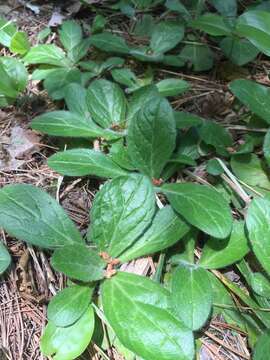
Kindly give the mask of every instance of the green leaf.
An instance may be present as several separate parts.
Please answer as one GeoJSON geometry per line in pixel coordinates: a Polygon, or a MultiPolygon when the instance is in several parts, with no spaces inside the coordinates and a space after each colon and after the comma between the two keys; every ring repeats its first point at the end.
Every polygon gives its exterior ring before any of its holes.
{"type": "Polygon", "coordinates": [[[0,242],[0,275],[8,268],[11,262],[11,257],[9,253],[6,248],[2,242],[0,242]]]}
{"type": "Polygon", "coordinates": [[[110,52],[122,54],[128,54],[129,52],[129,48],[125,41],[122,37],[117,36],[107,32],[102,33],[94,35],[91,36],[91,44],[100,50],[107,52],[110,52]]]}
{"type": "Polygon", "coordinates": [[[114,139],[121,137],[121,134],[114,132],[109,130],[103,129],[98,126],[92,121],[78,114],[62,110],[58,110],[60,111],[56,111],[45,113],[33,119],[31,126],[33,129],[50,135],[57,136],[68,137],[93,138],[102,137],[109,140],[114,139]]]}
{"type": "Polygon", "coordinates": [[[81,42],[68,51],[68,57],[72,62],[73,64],[77,64],[80,60],[86,56],[89,50],[91,43],[91,38],[88,38],[81,41],[81,42]]]}
{"type": "Polygon", "coordinates": [[[69,63],[65,55],[64,51],[60,48],[53,44],[42,44],[31,48],[30,50],[23,59],[26,64],[46,64],[53,65],[59,67],[64,67],[68,66],[69,63]]]}
{"type": "Polygon", "coordinates": [[[253,154],[244,154],[242,155],[236,155],[231,158],[231,167],[235,175],[242,181],[253,187],[258,187],[258,190],[270,190],[270,182],[267,174],[265,170],[263,162],[259,159],[257,155],[253,154]]]}
{"type": "Polygon", "coordinates": [[[184,26],[176,22],[170,21],[163,21],[155,26],[151,37],[150,46],[154,53],[164,53],[172,49],[183,39],[184,35],[184,26]]]}
{"type": "Polygon", "coordinates": [[[86,101],[86,89],[82,86],[79,84],[75,83],[71,83],[65,87],[65,94],[64,98],[67,105],[68,109],[71,113],[74,113],[79,115],[82,117],[89,119],[90,115],[86,101]]]}
{"type": "Polygon", "coordinates": [[[16,26],[10,21],[8,21],[0,17],[0,42],[3,46],[10,47],[12,37],[17,31],[16,26]]]}
{"type": "Polygon", "coordinates": [[[253,81],[244,79],[237,79],[230,83],[229,87],[233,94],[246,106],[254,113],[270,124],[270,91],[269,87],[264,86],[253,81]]]}
{"type": "Polygon", "coordinates": [[[246,225],[248,230],[248,234],[252,249],[256,257],[268,274],[270,274],[270,265],[269,261],[270,253],[270,245],[269,241],[270,231],[269,225],[270,219],[270,199],[269,195],[262,198],[257,198],[253,199],[248,209],[246,221],[246,225]]]}
{"type": "Polygon", "coordinates": [[[162,62],[164,58],[164,54],[162,53],[156,53],[150,50],[149,51],[149,47],[142,47],[142,46],[138,48],[134,48],[130,50],[130,55],[131,55],[136,59],[137,59],[142,62],[146,62],[155,63],[162,62]]]}
{"type": "Polygon", "coordinates": [[[89,306],[88,308],[80,319],[72,325],[64,328],[55,326],[52,322],[48,323],[42,336],[40,345],[42,353],[46,356],[50,356],[54,360],[68,360],[75,359],[82,354],[89,344],[93,334],[94,330],[94,312],[92,306],[89,306]]]}
{"type": "Polygon", "coordinates": [[[131,88],[135,88],[139,86],[137,83],[138,81],[136,76],[134,72],[127,68],[123,68],[121,69],[115,69],[111,71],[112,76],[115,81],[123,85],[127,86],[131,88]]]}
{"type": "MultiPolygon", "coordinates": [[[[4,66],[4,68],[6,72],[11,79],[12,83],[14,87],[17,91],[22,91],[26,88],[28,80],[28,74],[26,69],[24,65],[18,60],[14,58],[8,57],[3,57],[0,61],[4,66]]],[[[4,80],[1,74],[1,80],[4,81],[4,80]]]]}
{"type": "Polygon", "coordinates": [[[239,66],[245,65],[247,63],[253,60],[258,56],[259,50],[252,44],[246,39],[242,39],[235,37],[226,37],[220,42],[220,46],[225,55],[235,64],[239,66]]]}
{"type": "Polygon", "coordinates": [[[255,346],[253,355],[252,359],[255,360],[265,360],[266,354],[269,354],[270,348],[270,332],[268,331],[267,331],[261,335],[258,339],[255,346]]]}
{"type": "Polygon", "coordinates": [[[190,128],[190,127],[202,125],[204,119],[194,114],[182,111],[175,111],[174,114],[175,119],[177,128],[180,129],[190,128]]]}
{"type": "Polygon", "coordinates": [[[46,27],[40,31],[37,35],[37,40],[40,42],[42,42],[50,35],[52,31],[50,27],[46,27]]]}
{"type": "Polygon", "coordinates": [[[270,129],[269,129],[266,134],[264,138],[263,149],[264,156],[269,166],[270,164],[270,129]]]}
{"type": "Polygon", "coordinates": [[[108,156],[98,151],[91,150],[85,149],[74,149],[60,152],[59,152],[51,156],[48,160],[48,165],[53,169],[63,175],[68,176],[79,176],[92,175],[104,178],[112,178],[124,175],[126,175],[126,171],[119,166],[108,156]]]}
{"type": "Polygon", "coordinates": [[[77,285],[73,285],[69,287],[62,290],[55,296],[50,300],[48,307],[47,314],[48,320],[52,322],[55,326],[64,327],[69,326],[75,323],[84,313],[87,309],[89,305],[93,289],[86,286],[77,285]]]}
{"type": "Polygon", "coordinates": [[[103,15],[98,15],[100,14],[96,15],[93,21],[91,29],[93,34],[97,33],[103,30],[106,24],[107,20],[103,15]]]}
{"type": "Polygon", "coordinates": [[[169,10],[174,11],[186,16],[188,18],[190,18],[190,14],[186,7],[178,0],[166,0],[165,7],[169,9],[169,10]]]}
{"type": "Polygon", "coordinates": [[[102,287],[102,301],[105,315],[120,341],[127,348],[146,360],[188,360],[193,359],[194,353],[194,348],[192,332],[188,329],[170,313],[168,304],[169,300],[169,293],[163,288],[155,282],[144,277],[132,274],[119,272],[118,274],[110,279],[105,281],[102,287]]]}
{"type": "Polygon", "coordinates": [[[52,265],[57,271],[62,272],[67,276],[73,279],[79,280],[85,282],[95,281],[103,279],[105,273],[104,269],[107,265],[105,261],[99,256],[97,252],[83,245],[76,244],[64,247],[55,251],[51,261],[52,265]]]}
{"type": "Polygon", "coordinates": [[[125,122],[126,108],[127,106],[125,97],[123,92],[120,87],[116,84],[109,81],[103,79],[99,79],[92,82],[87,91],[87,95],[86,97],[89,111],[94,120],[102,127],[107,128],[117,124],[122,124],[125,122]]]}
{"type": "Polygon", "coordinates": [[[118,257],[125,250],[135,242],[143,232],[151,223],[155,210],[155,199],[153,187],[148,178],[138,174],[133,174],[126,176],[116,178],[111,181],[106,183],[97,194],[93,203],[90,214],[91,220],[91,225],[88,234],[88,239],[98,245],[100,251],[104,251],[113,257],[118,257]]]}
{"type": "Polygon", "coordinates": [[[226,238],[230,233],[232,229],[232,218],[228,204],[219,192],[212,187],[190,183],[179,183],[175,184],[166,184],[161,187],[161,190],[167,197],[174,209],[182,215],[189,223],[210,235],[217,238],[226,238]]]}
{"type": "Polygon", "coordinates": [[[158,82],[156,85],[160,94],[165,97],[170,96],[176,96],[182,94],[190,89],[190,84],[187,82],[183,80],[179,79],[168,78],[158,82]]]}
{"type": "Polygon", "coordinates": [[[267,298],[270,298],[270,283],[268,279],[265,276],[258,272],[254,273],[252,273],[250,280],[251,286],[254,292],[260,296],[267,298]]]}
{"type": "Polygon", "coordinates": [[[64,21],[59,32],[60,41],[66,50],[70,51],[82,41],[82,30],[81,26],[74,21],[72,20],[67,20],[69,21],[64,21]]]}
{"type": "Polygon", "coordinates": [[[201,138],[207,145],[211,145],[214,146],[218,154],[225,156],[226,156],[227,152],[227,147],[231,147],[233,143],[232,138],[230,134],[227,130],[217,123],[213,121],[212,121],[205,120],[203,124],[199,129],[199,134],[201,138]]]}
{"type": "Polygon", "coordinates": [[[78,244],[82,243],[82,239],[80,233],[61,207],[50,195],[36,187],[29,185],[18,184],[14,185],[9,185],[0,190],[0,227],[2,227],[11,235],[23,241],[45,248],[55,248],[76,243],[78,244]]]}
{"type": "Polygon", "coordinates": [[[246,11],[238,18],[236,26],[236,33],[241,36],[246,37],[253,45],[257,47],[260,51],[269,56],[270,54],[269,42],[270,40],[270,16],[269,12],[265,11],[246,11]]]}
{"type": "Polygon", "coordinates": [[[236,262],[242,259],[249,251],[247,239],[245,233],[244,227],[244,223],[240,221],[235,221],[233,225],[233,229],[231,235],[227,238],[222,240],[213,238],[211,238],[207,241],[205,246],[204,246],[202,255],[200,259],[199,265],[207,269],[214,269],[223,268],[236,262]]]}
{"type": "Polygon", "coordinates": [[[227,1],[219,0],[211,0],[210,2],[212,6],[214,6],[220,14],[226,17],[231,18],[236,17],[237,15],[237,0],[225,0],[227,1]]]}
{"type": "Polygon", "coordinates": [[[175,147],[176,131],[175,121],[172,109],[170,105],[166,99],[158,98],[153,98],[142,106],[141,110],[136,113],[129,121],[128,134],[128,152],[133,163],[141,172],[153,178],[158,179],[166,163],[169,159],[175,147]]]}
{"type": "Polygon", "coordinates": [[[207,45],[203,44],[198,44],[194,43],[196,44],[188,44],[184,46],[180,53],[180,58],[192,65],[194,71],[199,71],[197,72],[210,70],[213,66],[214,61],[214,57],[213,53],[209,47],[207,45]]]}
{"type": "Polygon", "coordinates": [[[122,262],[126,262],[136,258],[154,253],[167,248],[173,245],[185,235],[190,229],[189,225],[178,216],[175,213],[170,206],[166,206],[157,212],[155,216],[151,225],[139,239],[119,257],[122,262]]]}
{"type": "Polygon", "coordinates": [[[16,32],[11,39],[10,48],[10,50],[14,53],[22,55],[26,54],[29,50],[30,48],[30,44],[28,40],[27,34],[25,32],[19,31],[21,32],[16,32]]]}
{"type": "Polygon", "coordinates": [[[193,330],[197,330],[201,328],[209,317],[212,306],[212,290],[207,271],[201,268],[191,265],[186,264],[184,265],[180,265],[174,272],[172,278],[172,293],[171,297],[172,303],[175,313],[187,327],[193,330]]]}
{"type": "Polygon", "coordinates": [[[205,32],[210,35],[215,36],[223,36],[230,35],[231,33],[231,29],[225,21],[224,21],[223,17],[213,13],[207,13],[192,21],[190,25],[194,28],[205,32]]]}
{"type": "Polygon", "coordinates": [[[213,159],[208,160],[206,170],[208,173],[214,176],[217,176],[222,174],[223,172],[224,174],[224,170],[219,161],[215,158],[213,159]]]}
{"type": "Polygon", "coordinates": [[[3,63],[1,61],[0,64],[0,94],[4,96],[12,98],[16,98],[18,93],[13,82],[11,77],[9,75],[3,63]]]}

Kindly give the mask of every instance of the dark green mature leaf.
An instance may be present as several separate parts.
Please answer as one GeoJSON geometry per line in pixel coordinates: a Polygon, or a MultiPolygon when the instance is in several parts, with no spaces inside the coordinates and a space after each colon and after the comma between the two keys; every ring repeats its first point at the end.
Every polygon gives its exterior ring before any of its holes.
{"type": "Polygon", "coordinates": [[[196,44],[188,44],[184,46],[180,53],[180,58],[186,61],[187,63],[192,65],[194,71],[206,71],[212,68],[213,66],[214,59],[214,55],[210,48],[205,44],[198,44],[194,43],[196,44]]]}
{"type": "Polygon", "coordinates": [[[270,350],[270,332],[268,331],[267,331],[261,335],[258,339],[255,346],[253,355],[252,359],[255,360],[265,360],[266,358],[266,354],[269,354],[270,350]]]}
{"type": "Polygon", "coordinates": [[[188,18],[190,18],[191,15],[190,14],[186,7],[178,0],[166,0],[165,6],[170,10],[173,11],[177,12],[187,17],[188,18]]]}
{"type": "Polygon", "coordinates": [[[213,36],[223,36],[230,35],[231,33],[231,28],[225,22],[223,18],[223,17],[213,13],[207,13],[194,20],[191,22],[191,26],[196,29],[198,29],[207,33],[213,36]]]}
{"type": "Polygon", "coordinates": [[[251,43],[246,39],[242,39],[237,37],[226,37],[220,42],[220,46],[225,55],[235,64],[241,66],[253,60],[258,56],[259,50],[251,43]]]}
{"type": "Polygon", "coordinates": [[[253,272],[250,278],[250,283],[252,288],[254,292],[260,296],[270,299],[270,283],[268,279],[262,274],[258,272],[254,273],[253,272]]]}
{"type": "Polygon", "coordinates": [[[179,129],[183,129],[188,128],[195,126],[202,125],[204,119],[194,114],[182,111],[175,111],[174,114],[175,119],[176,123],[176,127],[179,129]]]}
{"type": "Polygon", "coordinates": [[[67,85],[65,89],[65,94],[64,98],[68,108],[71,113],[74,113],[79,115],[82,117],[89,119],[90,115],[88,107],[86,101],[86,90],[82,85],[75,83],[70,83],[72,84],[67,85]]]}
{"type": "Polygon", "coordinates": [[[72,20],[68,20],[70,21],[65,21],[62,25],[60,31],[59,29],[60,40],[65,49],[70,51],[82,41],[82,30],[81,26],[74,21],[72,20]]]}
{"type": "Polygon", "coordinates": [[[147,46],[144,47],[134,48],[130,50],[130,55],[143,62],[147,62],[154,63],[162,62],[164,58],[164,54],[162,53],[156,53],[149,50],[149,47],[145,47],[147,46]]]}
{"type": "Polygon", "coordinates": [[[266,134],[264,138],[263,148],[264,156],[269,166],[270,162],[270,129],[269,129],[266,134]]]}
{"type": "Polygon", "coordinates": [[[199,134],[201,138],[207,145],[211,145],[214,146],[218,154],[222,155],[226,155],[228,153],[227,152],[226,148],[232,146],[233,142],[232,143],[232,138],[230,134],[227,130],[217,123],[213,121],[207,120],[205,120],[203,124],[199,129],[199,134]]]}
{"type": "Polygon", "coordinates": [[[23,59],[26,64],[47,64],[56,66],[61,67],[65,67],[69,65],[69,62],[65,55],[64,51],[60,48],[53,44],[46,44],[44,45],[38,45],[34,47],[33,46],[23,59]]]}
{"type": "Polygon", "coordinates": [[[76,245],[67,246],[56,250],[53,255],[51,262],[53,267],[58,271],[62,272],[69,277],[73,279],[79,280],[85,282],[95,281],[103,279],[105,274],[104,268],[106,267],[106,262],[99,256],[97,252],[83,245],[76,244],[76,245]]]}
{"type": "Polygon", "coordinates": [[[0,63],[0,94],[3,96],[12,98],[16,98],[16,97],[18,93],[11,78],[7,72],[7,71],[3,63],[1,61],[0,63]]]}
{"type": "Polygon", "coordinates": [[[94,120],[100,125],[105,128],[107,128],[117,124],[122,124],[125,122],[126,108],[126,100],[123,92],[120,87],[116,84],[109,81],[103,79],[99,79],[92,82],[88,89],[86,98],[89,111],[94,120]]]}
{"type": "Polygon", "coordinates": [[[270,125],[270,88],[250,80],[242,79],[237,79],[230,83],[229,87],[233,94],[246,106],[253,112],[257,115],[263,119],[270,125]]]}
{"type": "Polygon", "coordinates": [[[194,354],[194,348],[192,332],[188,329],[170,313],[168,304],[169,300],[169,293],[163,288],[155,282],[144,277],[132,274],[119,272],[116,276],[104,282],[102,289],[102,301],[105,315],[117,336],[124,346],[146,360],[189,360],[193,358],[194,354]]]}
{"type": "Polygon", "coordinates": [[[157,99],[152,98],[142,106],[141,110],[136,113],[130,120],[128,130],[128,153],[134,165],[143,173],[153,178],[159,178],[160,175],[166,163],[169,159],[175,147],[176,131],[175,121],[172,109],[170,105],[166,99],[156,98],[157,99]]]}
{"type": "Polygon", "coordinates": [[[112,52],[122,54],[128,54],[129,52],[129,48],[124,39],[124,38],[117,36],[107,32],[104,32],[104,33],[92,35],[91,38],[91,44],[100,50],[107,52],[112,52]]]}
{"type": "Polygon", "coordinates": [[[242,259],[249,251],[247,239],[245,233],[244,227],[244,223],[239,221],[235,221],[233,225],[233,229],[231,234],[228,238],[223,240],[212,238],[209,239],[203,249],[202,255],[200,259],[199,265],[207,269],[216,269],[225,267],[234,263],[242,259]]]}
{"type": "Polygon", "coordinates": [[[267,174],[264,169],[263,162],[259,159],[257,155],[253,154],[244,154],[242,155],[236,155],[231,158],[231,167],[235,175],[242,181],[253,187],[258,187],[258,190],[270,190],[270,182],[267,174]]]}
{"type": "Polygon", "coordinates": [[[11,261],[11,257],[9,253],[6,248],[2,242],[0,242],[0,275],[7,269],[10,264],[11,261]]]}
{"type": "Polygon", "coordinates": [[[125,250],[135,242],[143,232],[151,223],[155,210],[155,199],[153,187],[148,178],[138,174],[133,174],[129,176],[119,177],[105,184],[96,196],[92,206],[90,215],[91,219],[91,225],[88,235],[89,240],[94,242],[98,245],[99,250],[107,252],[111,257],[118,257],[125,250]]]}
{"type": "Polygon", "coordinates": [[[86,56],[90,47],[91,43],[91,38],[85,38],[87,39],[83,39],[80,43],[75,46],[69,51],[67,55],[70,60],[71,60],[73,64],[77,64],[80,60],[86,56]]]}
{"type": "Polygon", "coordinates": [[[26,54],[29,50],[30,48],[30,44],[28,40],[27,34],[25,32],[19,31],[21,32],[16,32],[11,39],[10,48],[10,50],[14,53],[22,55],[26,54]]]}
{"type": "Polygon", "coordinates": [[[220,13],[224,16],[231,18],[235,17],[237,14],[237,0],[225,0],[227,1],[219,0],[210,0],[210,2],[217,10],[220,13]]]}
{"type": "Polygon", "coordinates": [[[269,275],[270,273],[270,265],[269,261],[270,253],[270,245],[269,241],[270,231],[269,225],[270,221],[270,199],[269,195],[262,198],[254,198],[249,207],[246,220],[246,224],[248,231],[249,239],[254,253],[258,260],[269,275]]]}
{"type": "Polygon", "coordinates": [[[157,212],[156,216],[155,216],[151,225],[141,237],[129,248],[120,256],[120,260],[124,263],[133,259],[165,249],[171,246],[179,240],[190,230],[190,226],[184,221],[179,218],[175,213],[170,206],[166,206],[157,212]]]}
{"type": "Polygon", "coordinates": [[[0,190],[0,227],[2,227],[11,235],[23,241],[45,248],[55,248],[73,244],[78,244],[82,243],[82,239],[80,233],[61,207],[50,195],[36,187],[29,185],[18,184],[16,185],[9,185],[0,190]]]}
{"type": "Polygon", "coordinates": [[[171,294],[172,303],[175,313],[183,322],[187,327],[193,330],[198,330],[203,326],[210,314],[212,303],[212,290],[207,271],[194,265],[185,264],[178,267],[173,274],[172,281],[172,296],[171,294]]]}
{"type": "Polygon", "coordinates": [[[158,82],[156,85],[160,94],[165,97],[170,96],[174,96],[179,95],[185,92],[190,89],[190,84],[187,82],[183,80],[179,79],[168,78],[158,82]]]}
{"type": "MultiPolygon", "coordinates": [[[[21,91],[25,90],[27,84],[28,78],[28,74],[26,69],[24,65],[18,60],[14,58],[8,57],[2,57],[0,60],[1,64],[3,64],[4,68],[5,71],[10,78],[13,88],[18,91],[21,91]]],[[[1,71],[1,84],[5,81],[6,81],[1,71]]]]}
{"type": "Polygon", "coordinates": [[[155,26],[151,37],[150,46],[154,53],[163,53],[168,51],[172,49],[183,39],[184,35],[184,26],[176,22],[170,21],[163,21],[155,26]]]}
{"type": "Polygon", "coordinates": [[[269,42],[270,40],[270,16],[269,12],[265,11],[246,11],[238,18],[236,26],[236,32],[238,35],[246,37],[249,41],[261,51],[265,54],[269,56],[270,54],[269,42]]]}
{"type": "Polygon", "coordinates": [[[89,306],[88,308],[78,321],[72,325],[64,328],[55,326],[52,321],[48,323],[42,336],[40,345],[42,353],[47,356],[51,356],[55,360],[71,359],[75,359],[82,354],[89,344],[93,334],[94,330],[94,325],[95,321],[94,316],[94,312],[92,306],[89,306]]]}
{"type": "Polygon", "coordinates": [[[48,307],[47,314],[48,320],[52,322],[55,326],[65,327],[74,324],[84,313],[87,309],[89,305],[93,289],[86,286],[77,285],[73,285],[69,287],[62,290],[55,296],[50,300],[48,307]]]}
{"type": "Polygon", "coordinates": [[[118,69],[116,68],[111,71],[112,76],[115,81],[123,85],[127,86],[133,90],[140,86],[137,82],[139,81],[138,80],[134,72],[132,71],[128,68],[122,68],[118,69]]]}
{"type": "Polygon", "coordinates": [[[219,192],[208,186],[191,183],[179,183],[175,184],[166,184],[161,187],[161,191],[166,195],[174,209],[178,212],[190,223],[204,232],[217,238],[226,238],[230,233],[232,229],[232,218],[228,204],[219,192]]]}
{"type": "Polygon", "coordinates": [[[35,117],[30,126],[34,129],[50,135],[57,136],[68,137],[93,138],[102,137],[108,140],[120,138],[121,134],[105,129],[103,129],[98,126],[92,121],[78,114],[62,110],[42,114],[42,115],[35,117]]]}
{"type": "Polygon", "coordinates": [[[91,150],[85,149],[73,149],[68,151],[59,152],[51,156],[48,160],[48,165],[53,169],[63,175],[70,176],[79,176],[92,175],[104,178],[112,178],[117,177],[122,175],[126,175],[126,171],[120,167],[108,156],[98,151],[91,150]]]}

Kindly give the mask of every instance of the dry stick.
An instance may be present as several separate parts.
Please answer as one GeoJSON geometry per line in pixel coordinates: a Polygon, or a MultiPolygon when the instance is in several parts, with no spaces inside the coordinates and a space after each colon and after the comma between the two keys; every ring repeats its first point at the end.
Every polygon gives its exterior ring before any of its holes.
{"type": "Polygon", "coordinates": [[[235,349],[229,345],[224,343],[225,342],[221,340],[214,335],[207,331],[203,332],[210,338],[214,341],[222,346],[228,350],[241,357],[245,359],[250,360],[250,357],[245,354],[242,353],[235,349]]]}

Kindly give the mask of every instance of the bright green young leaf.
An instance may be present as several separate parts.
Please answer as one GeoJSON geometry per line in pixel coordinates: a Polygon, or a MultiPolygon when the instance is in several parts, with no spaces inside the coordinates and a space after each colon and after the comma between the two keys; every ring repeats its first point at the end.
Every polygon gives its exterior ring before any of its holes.
{"type": "Polygon", "coordinates": [[[37,130],[44,133],[55,136],[68,137],[93,138],[102,137],[108,140],[113,139],[118,139],[122,135],[106,129],[103,129],[98,126],[92,121],[78,114],[62,110],[42,114],[37,117],[32,121],[31,126],[34,130],[37,130]]]}
{"type": "Polygon", "coordinates": [[[225,55],[235,64],[239,66],[245,65],[247,63],[253,60],[258,56],[259,50],[251,43],[246,39],[242,39],[237,37],[226,37],[220,42],[220,46],[225,55]]]}
{"type": "Polygon", "coordinates": [[[263,148],[264,156],[269,166],[270,164],[270,130],[268,130],[264,138],[263,148]]]}
{"type": "Polygon", "coordinates": [[[230,134],[227,130],[217,123],[213,121],[207,120],[205,120],[203,124],[199,129],[199,134],[202,140],[208,145],[210,145],[214,146],[218,154],[222,155],[226,155],[227,153],[227,149],[225,148],[232,146],[233,143],[232,138],[230,134]]]}
{"type": "Polygon", "coordinates": [[[250,80],[242,79],[237,79],[230,83],[229,87],[233,94],[246,106],[254,113],[270,124],[270,88],[250,80]]]}
{"type": "Polygon", "coordinates": [[[10,48],[10,50],[14,53],[22,55],[26,54],[29,50],[30,48],[30,44],[26,33],[19,31],[21,32],[16,32],[11,39],[10,48]]]}
{"type": "Polygon", "coordinates": [[[170,96],[176,96],[182,94],[190,89],[190,84],[187,82],[183,80],[179,79],[168,78],[158,82],[156,85],[160,94],[165,97],[170,96]]]}
{"type": "Polygon", "coordinates": [[[82,30],[81,26],[74,21],[73,20],[69,20],[64,22],[63,23],[60,30],[59,29],[60,40],[65,49],[69,51],[73,49],[76,46],[82,41],[82,30]]]}
{"type": "Polygon", "coordinates": [[[94,330],[94,312],[91,304],[80,319],[72,325],[64,328],[55,326],[50,320],[47,325],[41,339],[41,352],[46,356],[50,356],[54,360],[70,360],[75,359],[81,355],[87,347],[91,340],[94,330]]]}
{"type": "Polygon", "coordinates": [[[193,330],[197,330],[201,328],[209,317],[212,305],[212,291],[211,284],[209,281],[207,270],[192,265],[184,264],[186,265],[181,265],[174,271],[172,279],[172,293],[171,297],[172,301],[172,305],[175,313],[187,327],[193,330]]]}
{"type": "Polygon", "coordinates": [[[79,148],[56,153],[48,159],[48,165],[53,169],[59,173],[66,176],[80,176],[91,175],[103,178],[114,178],[119,176],[126,175],[126,171],[117,165],[110,157],[106,155],[101,152],[89,149],[81,149],[79,148]]]}
{"type": "Polygon", "coordinates": [[[5,20],[5,19],[0,16],[0,44],[4,45],[2,46],[10,47],[11,41],[12,38],[17,31],[16,26],[10,21],[5,20]]]}
{"type": "Polygon", "coordinates": [[[8,251],[2,242],[0,242],[0,275],[7,269],[11,262],[11,257],[8,251]]]}
{"type": "Polygon", "coordinates": [[[252,273],[250,280],[253,291],[258,295],[270,299],[270,283],[268,279],[262,274],[258,272],[254,273],[252,273]]]}
{"type": "Polygon", "coordinates": [[[169,293],[157,283],[144,277],[132,274],[119,272],[118,274],[110,279],[105,281],[102,288],[102,301],[105,315],[120,341],[127,348],[139,356],[146,360],[188,360],[193,359],[194,353],[194,348],[192,332],[188,329],[170,313],[168,302],[169,302],[169,293]]]}
{"type": "Polygon", "coordinates": [[[270,54],[270,49],[269,45],[270,37],[270,13],[266,11],[246,11],[238,18],[236,26],[236,33],[241,36],[246,38],[263,53],[269,56],[270,54]]]}
{"type": "Polygon", "coordinates": [[[270,332],[268,331],[267,331],[261,335],[258,339],[255,346],[253,355],[252,359],[255,360],[265,360],[266,358],[266,354],[269,354],[270,350],[270,332]]]}
{"type": "Polygon", "coordinates": [[[246,225],[248,230],[248,234],[252,249],[254,253],[258,260],[269,275],[270,273],[270,264],[269,260],[270,256],[270,245],[269,241],[270,231],[269,225],[270,219],[270,199],[269,195],[262,198],[255,198],[251,203],[248,210],[246,221],[246,225]]]}
{"type": "Polygon", "coordinates": [[[151,37],[150,46],[154,53],[164,53],[172,49],[183,39],[184,35],[184,26],[179,23],[171,21],[163,21],[155,26],[151,37]]]}
{"type": "Polygon", "coordinates": [[[54,253],[51,261],[52,265],[57,271],[62,272],[67,276],[73,279],[79,280],[85,282],[95,281],[103,279],[105,274],[104,268],[106,267],[106,262],[100,257],[96,251],[86,247],[85,245],[76,244],[76,245],[67,246],[60,249],[57,249],[54,253]]]}
{"type": "Polygon", "coordinates": [[[121,54],[128,54],[129,52],[129,48],[124,39],[124,38],[117,36],[107,32],[104,32],[104,33],[92,35],[91,38],[91,44],[100,50],[107,52],[111,52],[121,54]]]}
{"type": "Polygon", "coordinates": [[[153,187],[149,179],[139,174],[131,174],[131,175],[116,178],[106,183],[97,194],[93,203],[90,215],[91,219],[91,223],[88,235],[88,239],[98,245],[100,251],[104,251],[113,257],[117,257],[122,254],[124,250],[131,246],[151,223],[155,210],[155,199],[153,187]]]}
{"type": "Polygon", "coordinates": [[[151,225],[141,237],[129,248],[119,257],[122,262],[126,262],[139,257],[157,252],[158,251],[165,249],[171,246],[183,237],[190,229],[189,225],[184,221],[179,218],[175,213],[170,206],[166,206],[158,211],[151,225]]]}
{"type": "Polygon", "coordinates": [[[172,206],[172,207],[184,217],[186,221],[206,233],[220,239],[226,238],[230,233],[232,229],[232,218],[228,204],[217,190],[208,186],[191,183],[178,183],[176,184],[166,184],[161,187],[161,191],[166,195],[172,206]]]}
{"type": "Polygon", "coordinates": [[[69,326],[75,323],[84,313],[87,309],[90,302],[93,289],[86,286],[77,285],[73,285],[69,287],[62,290],[50,300],[48,307],[47,314],[48,320],[52,322],[55,326],[64,327],[69,326]]]}
{"type": "Polygon", "coordinates": [[[202,255],[200,259],[199,265],[207,269],[216,269],[225,267],[234,263],[242,259],[249,251],[248,242],[245,233],[244,227],[244,223],[239,221],[235,221],[233,225],[233,229],[231,235],[227,238],[222,240],[213,238],[211,238],[207,241],[205,246],[204,246],[202,255]]]}
{"type": "Polygon", "coordinates": [[[222,16],[212,13],[207,13],[194,20],[191,22],[191,26],[196,29],[203,31],[213,36],[226,36],[231,34],[231,29],[228,25],[224,20],[222,16]]]}
{"type": "Polygon", "coordinates": [[[101,126],[105,128],[113,127],[111,126],[115,125],[119,125],[124,123],[126,119],[126,108],[127,106],[125,97],[123,92],[120,87],[116,84],[109,81],[103,79],[99,79],[92,82],[87,91],[87,95],[86,97],[89,111],[94,120],[101,126]]]}
{"type": "Polygon", "coordinates": [[[9,185],[0,190],[0,227],[2,227],[11,235],[21,240],[40,247],[47,248],[55,248],[73,244],[78,244],[82,243],[82,239],[80,233],[59,204],[49,195],[45,192],[36,187],[29,185],[18,184],[14,185],[9,185]]]}
{"type": "Polygon", "coordinates": [[[231,158],[231,167],[235,175],[242,181],[253,187],[258,187],[258,190],[270,190],[270,182],[266,170],[266,168],[261,160],[256,154],[244,154],[242,155],[236,155],[231,158]]]}
{"type": "Polygon", "coordinates": [[[26,64],[47,64],[56,66],[61,67],[65,67],[69,65],[69,63],[65,55],[64,51],[60,48],[53,44],[44,44],[42,45],[38,45],[34,47],[33,46],[23,59],[26,64]]]}
{"type": "Polygon", "coordinates": [[[210,48],[205,44],[198,44],[194,43],[196,44],[188,44],[184,46],[179,55],[181,59],[185,60],[188,64],[188,65],[192,65],[193,69],[193,70],[197,72],[210,70],[213,66],[214,60],[214,55],[210,48]]]}
{"type": "Polygon", "coordinates": [[[141,110],[136,113],[129,121],[128,134],[128,153],[134,165],[143,173],[153,178],[158,179],[166,163],[169,159],[175,147],[176,131],[175,121],[172,109],[170,105],[166,99],[158,98],[153,98],[142,106],[141,110]]]}

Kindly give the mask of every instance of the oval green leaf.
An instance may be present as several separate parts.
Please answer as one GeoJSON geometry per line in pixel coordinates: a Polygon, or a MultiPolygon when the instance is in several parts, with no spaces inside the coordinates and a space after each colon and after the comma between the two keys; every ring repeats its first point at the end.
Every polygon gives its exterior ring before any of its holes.
{"type": "Polygon", "coordinates": [[[2,242],[0,242],[0,275],[7,269],[11,262],[11,257],[8,251],[2,242]]]}

